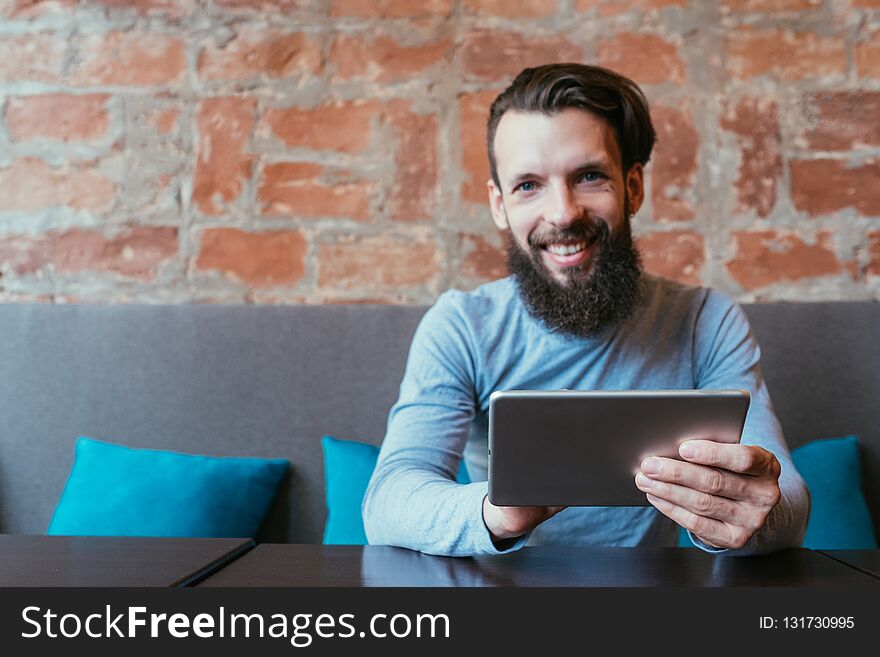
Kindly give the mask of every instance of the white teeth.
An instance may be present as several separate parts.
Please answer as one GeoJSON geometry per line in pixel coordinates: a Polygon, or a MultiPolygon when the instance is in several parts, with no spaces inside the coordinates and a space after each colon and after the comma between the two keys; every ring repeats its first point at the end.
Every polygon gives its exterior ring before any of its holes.
{"type": "Polygon", "coordinates": [[[571,255],[577,253],[587,247],[587,242],[579,242],[574,244],[553,244],[546,246],[547,250],[556,255],[571,255]]]}

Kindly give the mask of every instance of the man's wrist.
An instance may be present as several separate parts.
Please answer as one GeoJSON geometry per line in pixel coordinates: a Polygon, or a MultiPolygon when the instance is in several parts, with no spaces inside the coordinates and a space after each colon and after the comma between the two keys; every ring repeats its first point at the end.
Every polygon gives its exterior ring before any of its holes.
{"type": "Polygon", "coordinates": [[[494,547],[501,552],[509,550],[515,546],[525,533],[516,535],[502,537],[497,535],[490,526],[490,522],[487,519],[487,509],[490,515],[495,507],[488,500],[488,496],[484,496],[482,503],[482,513],[483,523],[494,547]]]}
{"type": "Polygon", "coordinates": [[[482,513],[483,521],[493,543],[497,545],[502,542],[507,542],[514,541],[523,535],[526,532],[514,533],[505,530],[496,519],[496,512],[497,508],[489,502],[487,494],[483,499],[482,506],[482,513]]]}

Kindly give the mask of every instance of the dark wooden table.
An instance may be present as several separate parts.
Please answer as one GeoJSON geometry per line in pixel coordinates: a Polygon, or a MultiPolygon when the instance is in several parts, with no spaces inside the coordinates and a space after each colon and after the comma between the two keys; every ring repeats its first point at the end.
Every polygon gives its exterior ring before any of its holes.
{"type": "Polygon", "coordinates": [[[340,546],[263,544],[201,582],[200,586],[270,587],[275,586],[303,587],[420,586],[513,586],[714,587],[759,586],[852,586],[880,587],[878,580],[819,552],[802,549],[789,550],[762,557],[732,557],[714,556],[696,549],[676,548],[614,548],[530,547],[509,555],[466,558],[438,557],[402,549],[382,546],[340,546]]]}
{"type": "Polygon", "coordinates": [[[821,552],[830,557],[853,567],[880,580],[880,550],[822,550],[821,552]]]}
{"type": "Polygon", "coordinates": [[[118,586],[189,586],[226,565],[255,546],[251,539],[147,538],[139,537],[79,537],[0,534],[0,586],[95,586],[99,587],[118,586]]]}

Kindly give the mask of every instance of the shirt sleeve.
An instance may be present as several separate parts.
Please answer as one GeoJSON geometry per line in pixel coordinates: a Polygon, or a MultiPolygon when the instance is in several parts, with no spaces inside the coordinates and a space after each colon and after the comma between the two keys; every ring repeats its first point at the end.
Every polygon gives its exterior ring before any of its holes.
{"type": "Polygon", "coordinates": [[[770,513],[765,524],[742,549],[719,550],[708,546],[688,532],[695,545],[707,551],[736,555],[760,554],[801,545],[805,533],[810,507],[809,491],[794,466],[779,423],[774,413],[769,393],[760,369],[760,349],[752,333],[744,312],[731,298],[717,291],[709,291],[696,321],[694,352],[696,380],[696,387],[706,389],[747,389],[752,396],[741,439],[742,444],[758,445],[772,452],[781,464],[781,474],[779,480],[781,499],[770,513]]]}
{"type": "Polygon", "coordinates": [[[497,549],[483,520],[482,507],[488,488],[486,481],[464,485],[454,482],[470,427],[476,412],[475,386],[477,362],[469,329],[454,301],[454,293],[446,292],[423,317],[413,339],[397,401],[390,411],[386,434],[362,506],[365,529],[369,543],[400,546],[431,554],[457,556],[510,552],[526,545],[528,534],[501,550],[497,549]]]}

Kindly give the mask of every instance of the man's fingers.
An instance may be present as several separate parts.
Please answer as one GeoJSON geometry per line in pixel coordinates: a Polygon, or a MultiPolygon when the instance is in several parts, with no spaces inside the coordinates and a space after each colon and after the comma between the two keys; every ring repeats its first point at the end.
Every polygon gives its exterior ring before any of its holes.
{"type": "Polygon", "coordinates": [[[698,515],[682,507],[648,493],[647,498],[650,503],[662,513],[684,528],[689,530],[703,541],[716,547],[739,549],[747,543],[750,536],[746,531],[714,519],[698,515]]]}
{"type": "Polygon", "coordinates": [[[694,514],[732,524],[745,524],[748,520],[742,512],[742,508],[739,503],[729,499],[676,484],[669,483],[649,478],[640,472],[636,477],[636,484],[638,488],[654,497],[661,499],[684,509],[694,514]]]}
{"type": "Polygon", "coordinates": [[[780,498],[778,479],[781,470],[779,462],[771,452],[758,446],[737,444],[725,444],[707,440],[691,440],[682,444],[679,451],[683,461],[660,457],[650,457],[643,460],[640,471],[636,477],[636,486],[647,494],[648,501],[662,513],[706,542],[719,547],[741,548],[765,522],[768,515],[780,498]]]}
{"type": "Polygon", "coordinates": [[[735,500],[752,500],[754,491],[754,482],[751,478],[717,468],[660,457],[650,457],[643,460],[640,467],[642,472],[654,480],[683,485],[694,490],[735,500]]]}
{"type": "Polygon", "coordinates": [[[774,455],[766,449],[754,445],[728,444],[705,440],[693,440],[683,443],[679,448],[679,454],[686,461],[719,468],[743,474],[754,475],[779,475],[780,466],[774,455]]]}

